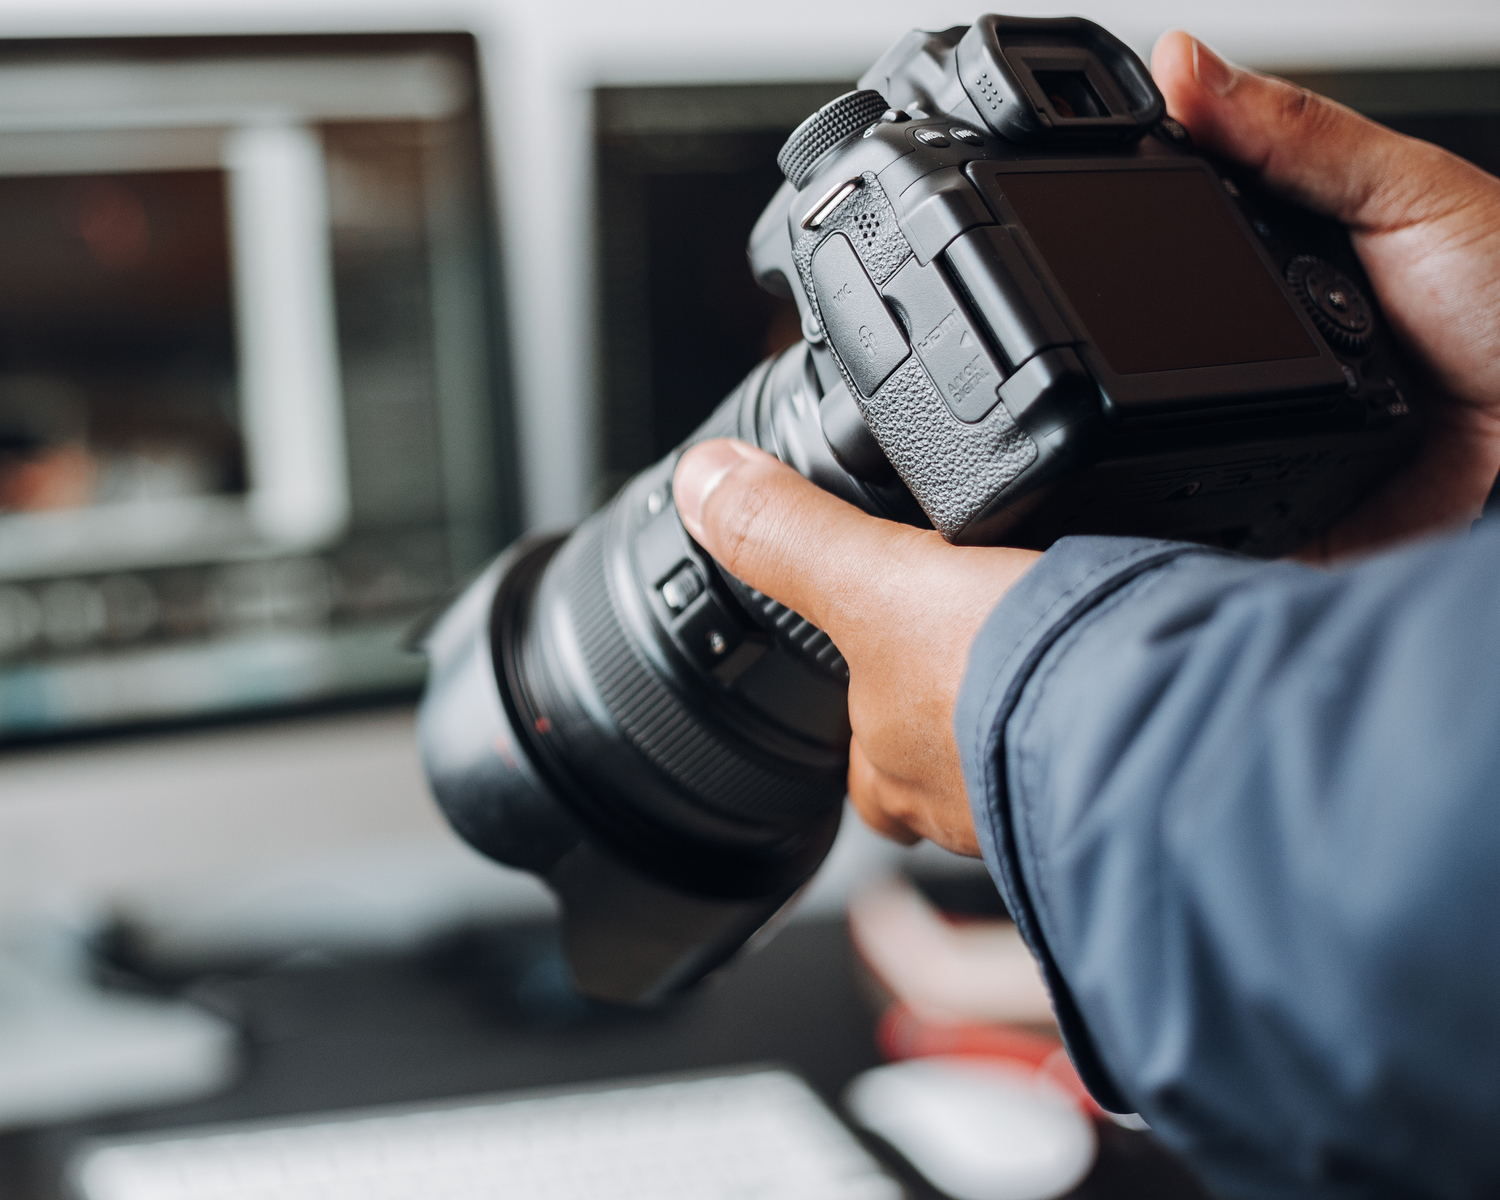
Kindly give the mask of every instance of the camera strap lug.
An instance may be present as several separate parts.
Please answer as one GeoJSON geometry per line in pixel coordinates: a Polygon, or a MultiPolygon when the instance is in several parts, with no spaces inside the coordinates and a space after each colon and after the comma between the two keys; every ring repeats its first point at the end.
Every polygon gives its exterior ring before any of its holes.
{"type": "Polygon", "coordinates": [[[863,181],[859,176],[831,187],[812,207],[800,222],[802,229],[813,230],[819,228],[832,212],[859,188],[863,181]]]}

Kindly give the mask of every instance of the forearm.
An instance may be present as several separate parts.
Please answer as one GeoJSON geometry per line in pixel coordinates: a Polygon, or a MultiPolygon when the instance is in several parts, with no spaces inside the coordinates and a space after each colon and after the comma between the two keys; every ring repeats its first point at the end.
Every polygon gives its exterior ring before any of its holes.
{"type": "Polygon", "coordinates": [[[981,843],[1028,938],[1048,969],[1064,1026],[1086,1076],[1117,1106],[1136,1109],[1223,1188],[1257,1195],[1343,1173],[1352,1179],[1442,1191],[1441,1173],[1469,1188],[1496,1164],[1474,1162],[1474,1122],[1488,1119],[1500,1100],[1500,1035],[1491,998],[1500,991],[1491,864],[1500,845],[1500,810],[1492,814],[1500,736],[1500,529],[1467,540],[1431,545],[1335,575],[1160,543],[1082,538],[1061,543],[998,605],[975,643],[955,726],[981,843]]]}

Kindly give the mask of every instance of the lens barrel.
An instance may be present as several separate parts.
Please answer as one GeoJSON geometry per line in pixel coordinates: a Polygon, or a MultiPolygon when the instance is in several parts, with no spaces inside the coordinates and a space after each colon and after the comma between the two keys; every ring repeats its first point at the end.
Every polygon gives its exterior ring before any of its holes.
{"type": "MultiPolygon", "coordinates": [[[[803,885],[828,851],[841,816],[848,756],[847,667],[827,636],[791,611],[728,575],[686,533],[670,495],[676,452],[632,480],[611,503],[568,536],[525,539],[502,554],[425,636],[432,674],[418,717],[425,764],[438,801],[455,828],[483,854],[540,875],[560,897],[566,950],[581,990],[603,999],[649,1003],[695,982],[734,952],[803,885]]],[[[823,395],[804,343],[757,367],[688,441],[731,435],[761,445],[828,489],[872,511],[889,511],[891,498],[845,471],[828,447],[818,416],[823,395]]]]}

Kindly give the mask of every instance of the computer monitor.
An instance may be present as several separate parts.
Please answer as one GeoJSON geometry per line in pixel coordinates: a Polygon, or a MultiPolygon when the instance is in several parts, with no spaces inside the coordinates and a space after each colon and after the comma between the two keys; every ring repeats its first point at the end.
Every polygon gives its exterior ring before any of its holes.
{"type": "Polygon", "coordinates": [[[598,356],[600,363],[598,499],[606,499],[627,479],[681,442],[762,358],[795,342],[801,336],[796,306],[757,287],[744,257],[750,228],[783,179],[774,157],[790,132],[811,112],[852,86],[846,80],[808,83],[613,87],[596,89],[593,96],[598,356]]]}
{"type": "Polygon", "coordinates": [[[223,1021],[192,1009],[92,988],[77,939],[134,901],[143,938],[169,957],[274,955],[311,940],[387,939],[449,919],[500,873],[459,849],[427,802],[404,706],[307,720],[310,707],[414,698],[425,664],[404,647],[404,631],[518,531],[517,479],[477,44],[467,33],[0,40],[0,745],[0,1127],[191,1095],[222,1084],[234,1068],[236,1037],[223,1021]],[[247,713],[281,717],[222,728],[179,729],[247,713]]]}
{"type": "Polygon", "coordinates": [[[402,630],[518,531],[517,489],[476,43],[467,34],[6,40],[0,52],[0,741],[359,698],[414,694],[424,668],[402,645],[402,630]]]}

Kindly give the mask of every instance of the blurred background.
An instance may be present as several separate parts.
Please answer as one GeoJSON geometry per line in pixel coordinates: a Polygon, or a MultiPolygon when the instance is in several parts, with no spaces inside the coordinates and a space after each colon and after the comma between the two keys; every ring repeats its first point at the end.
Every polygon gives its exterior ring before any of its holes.
{"type": "MultiPolygon", "coordinates": [[[[780,181],[773,156],[789,131],[909,28],[968,23],[981,9],[920,2],[604,3],[186,0],[0,2],[0,1128],[0,1192],[43,1196],[81,1121],[153,1122],[294,1111],[754,1057],[790,1058],[831,1094],[875,1051],[874,1020],[919,983],[894,978],[883,936],[942,938],[913,913],[1004,914],[973,867],[881,844],[852,821],[772,964],[632,1041],[589,1041],[602,1018],[571,994],[549,935],[550,900],[532,881],[476,859],[440,824],[422,782],[409,718],[424,664],[404,649],[404,631],[521,531],[570,525],[683,438],[756,361],[797,337],[795,310],[754,287],[742,253],[751,224],[780,181]],[[793,1003],[748,1044],[724,1039],[721,1024],[762,987],[849,1031],[845,1058],[800,1061],[793,1003]],[[480,1056],[412,1030],[439,1019],[457,979],[475,1030],[512,1029],[480,1056]],[[851,896],[867,922],[852,951],[842,922],[851,896]],[[926,900],[892,900],[886,880],[905,874],[926,900]],[[456,1075],[431,1065],[469,1057],[456,1075]]],[[[1239,61],[1284,72],[1493,169],[1500,167],[1500,7],[1478,0],[1242,4],[1099,0],[1087,8],[1022,5],[1025,16],[1083,12],[1146,54],[1160,31],[1184,25],[1239,61]]],[[[1022,965],[1019,1020],[1047,1024],[1022,965]]]]}

